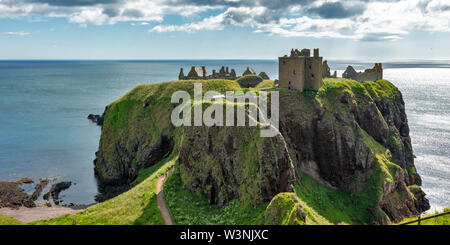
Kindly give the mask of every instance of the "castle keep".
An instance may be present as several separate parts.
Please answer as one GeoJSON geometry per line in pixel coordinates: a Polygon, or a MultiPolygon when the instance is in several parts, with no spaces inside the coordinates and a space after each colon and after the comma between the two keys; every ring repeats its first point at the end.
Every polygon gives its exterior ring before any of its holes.
{"type": "Polygon", "coordinates": [[[279,57],[279,86],[283,88],[293,89],[301,91],[305,89],[310,88],[318,90],[322,85],[323,72],[322,69],[322,57],[319,56],[319,49],[314,49],[314,55],[311,57],[309,49],[303,49],[300,51],[297,49],[292,49],[290,56],[279,57]]]}
{"type": "MultiPolygon", "coordinates": [[[[279,87],[284,88],[298,90],[302,91],[306,89],[313,89],[318,90],[322,85],[323,78],[337,78],[337,73],[335,70],[332,76],[331,71],[326,59],[322,62],[323,57],[319,56],[319,49],[314,49],[312,57],[309,49],[303,49],[300,51],[297,49],[292,49],[289,57],[288,55],[279,58],[279,82],[278,80],[279,87]]],[[[363,72],[356,72],[350,65],[343,74],[343,78],[353,79],[360,82],[367,81],[374,81],[383,79],[382,63],[375,63],[375,66],[371,69],[367,69],[363,72]]]]}

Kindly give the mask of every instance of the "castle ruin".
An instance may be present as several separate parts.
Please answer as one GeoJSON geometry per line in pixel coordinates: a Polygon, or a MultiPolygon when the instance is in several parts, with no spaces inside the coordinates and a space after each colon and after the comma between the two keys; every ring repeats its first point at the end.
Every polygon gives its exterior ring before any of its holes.
{"type": "MultiPolygon", "coordinates": [[[[337,78],[337,73],[335,70],[333,75],[326,59],[322,62],[323,57],[319,56],[319,49],[315,49],[312,57],[309,49],[303,49],[300,51],[297,49],[292,49],[289,57],[288,55],[279,58],[279,82],[278,80],[279,87],[284,88],[298,90],[302,91],[306,89],[311,89],[318,90],[322,85],[323,78],[337,78]]],[[[375,81],[383,78],[382,63],[375,63],[375,66],[371,69],[367,69],[363,72],[356,72],[350,65],[343,74],[343,78],[349,78],[360,82],[367,81],[375,81]]]]}
{"type": "Polygon", "coordinates": [[[323,72],[322,68],[322,57],[319,56],[319,49],[314,49],[314,53],[312,57],[311,57],[309,49],[303,49],[300,51],[297,49],[292,49],[290,56],[279,57],[279,86],[283,88],[293,89],[302,91],[306,89],[310,88],[318,90],[322,85],[323,72]]]}
{"type": "MultiPolygon", "coordinates": [[[[218,72],[214,69],[212,70],[212,74],[208,76],[205,66],[192,66],[188,74],[185,77],[183,68],[180,68],[180,72],[178,76],[179,80],[197,80],[218,79],[235,80],[241,77],[236,75],[235,69],[231,69],[227,66],[222,66],[218,72]]],[[[251,75],[257,75],[251,67],[247,67],[242,76],[251,75]]],[[[264,79],[268,80],[269,78],[265,72],[261,72],[259,75],[264,79]]]]}
{"type": "MultiPolygon", "coordinates": [[[[284,88],[302,91],[306,89],[312,89],[317,90],[322,86],[323,78],[337,78],[337,72],[335,71],[331,75],[331,70],[328,64],[327,60],[323,60],[323,57],[319,56],[319,48],[313,49],[313,57],[309,49],[303,49],[300,51],[297,49],[292,49],[290,55],[286,55],[278,58],[279,62],[279,79],[274,81],[275,85],[284,88]]],[[[184,74],[184,69],[180,67],[179,80],[200,80],[215,79],[236,80],[244,76],[251,75],[256,75],[255,71],[248,66],[241,76],[237,76],[235,70],[231,69],[227,66],[222,66],[218,72],[213,69],[211,76],[207,72],[205,66],[192,66],[187,75],[184,74]]],[[[374,81],[383,79],[383,71],[381,63],[375,63],[374,67],[363,72],[357,72],[352,66],[348,66],[342,76],[343,78],[352,79],[360,82],[367,81],[374,81]]],[[[259,72],[260,81],[270,79],[265,72],[259,72]]]]}
{"type": "Polygon", "coordinates": [[[382,64],[380,63],[375,63],[374,67],[370,69],[366,69],[364,72],[356,72],[355,70],[352,66],[348,66],[342,76],[343,78],[352,79],[360,82],[367,81],[374,81],[378,80],[383,79],[383,73],[382,64]]]}

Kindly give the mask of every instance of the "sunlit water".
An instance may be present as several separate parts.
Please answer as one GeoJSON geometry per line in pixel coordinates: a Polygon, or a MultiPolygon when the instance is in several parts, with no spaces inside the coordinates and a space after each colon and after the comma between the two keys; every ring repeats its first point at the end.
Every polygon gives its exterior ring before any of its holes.
{"type": "MultiPolygon", "coordinates": [[[[257,72],[264,71],[272,78],[277,78],[278,66],[276,61],[226,60],[228,61],[144,61],[137,62],[113,61],[36,61],[32,62],[18,61],[14,62],[0,61],[0,180],[16,180],[27,175],[35,180],[45,177],[58,177],[58,181],[68,180],[77,183],[62,194],[65,203],[85,204],[93,202],[98,190],[93,171],[93,162],[100,135],[100,128],[87,120],[86,116],[91,113],[101,114],[107,104],[117,99],[136,86],[143,83],[154,83],[162,81],[176,80],[181,65],[187,73],[191,65],[206,65],[209,72],[213,69],[218,70],[222,64],[236,69],[237,74],[241,74],[248,65],[257,72]]],[[[450,206],[450,70],[447,65],[429,64],[383,64],[386,68],[384,72],[386,78],[399,87],[403,94],[410,126],[416,165],[423,180],[423,187],[434,209],[450,206]]],[[[330,66],[341,74],[347,62],[331,62],[330,66]]],[[[352,62],[356,70],[374,65],[352,62]]],[[[32,184],[24,188],[30,192],[34,189],[32,184]]]]}

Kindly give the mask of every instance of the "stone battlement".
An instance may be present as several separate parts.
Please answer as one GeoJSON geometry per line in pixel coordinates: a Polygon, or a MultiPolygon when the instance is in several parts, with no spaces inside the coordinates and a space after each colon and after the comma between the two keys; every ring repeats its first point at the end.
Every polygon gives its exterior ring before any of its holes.
{"type": "MultiPolygon", "coordinates": [[[[337,78],[337,73],[335,70],[333,75],[326,59],[322,62],[323,57],[319,56],[319,49],[314,49],[312,57],[309,49],[302,49],[301,51],[297,49],[291,49],[290,55],[284,55],[283,57],[279,57],[279,87],[298,90],[313,89],[318,90],[322,85],[323,78],[337,78]]],[[[365,81],[375,81],[383,78],[383,71],[381,63],[375,63],[375,65],[372,69],[367,69],[363,72],[356,72],[350,65],[343,74],[343,78],[349,78],[360,82],[365,81]]]]}
{"type": "MultiPolygon", "coordinates": [[[[222,66],[218,72],[214,69],[212,70],[212,74],[208,76],[205,66],[192,66],[187,76],[184,75],[183,68],[180,68],[179,80],[197,80],[218,79],[235,80],[241,77],[236,75],[235,69],[231,69],[227,66],[222,66]]],[[[251,67],[247,67],[245,71],[243,72],[242,76],[251,75],[257,75],[251,67]]],[[[265,72],[262,72],[258,75],[265,79],[270,79],[265,72]]]]}

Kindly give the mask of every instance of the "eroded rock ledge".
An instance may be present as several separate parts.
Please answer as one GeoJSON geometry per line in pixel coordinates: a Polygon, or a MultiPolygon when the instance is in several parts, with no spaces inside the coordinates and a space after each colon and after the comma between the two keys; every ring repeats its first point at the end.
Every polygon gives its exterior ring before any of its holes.
{"type": "Polygon", "coordinates": [[[183,81],[139,86],[121,99],[109,105],[105,117],[99,149],[95,163],[95,172],[102,185],[113,186],[128,185],[136,178],[140,170],[153,165],[172,153],[179,155],[178,165],[183,183],[191,192],[201,194],[213,204],[224,205],[236,198],[256,204],[267,203],[278,193],[292,191],[291,180],[295,178],[291,168],[295,169],[294,173],[306,173],[325,186],[345,191],[353,200],[355,204],[362,202],[370,203],[366,210],[373,218],[373,223],[384,224],[417,214],[429,208],[428,201],[420,188],[421,180],[415,169],[408,124],[401,92],[392,84],[383,80],[362,83],[344,79],[325,79],[323,87],[318,91],[291,91],[280,89],[280,136],[269,138],[259,138],[259,129],[255,127],[188,127],[174,128],[170,122],[170,116],[173,106],[170,102],[171,92],[179,90],[192,91],[193,82],[202,82],[204,86],[221,92],[240,89],[238,83],[231,81],[183,81]]]}

